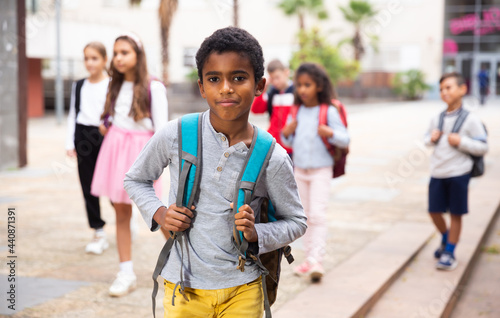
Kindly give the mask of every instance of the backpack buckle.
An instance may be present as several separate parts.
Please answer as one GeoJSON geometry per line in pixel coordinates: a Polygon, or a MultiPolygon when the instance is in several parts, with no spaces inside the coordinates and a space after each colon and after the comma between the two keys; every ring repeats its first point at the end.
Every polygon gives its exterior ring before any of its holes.
{"type": "Polygon", "coordinates": [[[240,254],[237,268],[238,269],[242,272],[244,272],[245,263],[246,259],[242,256],[240,254]]]}
{"type": "Polygon", "coordinates": [[[290,265],[294,260],[294,258],[292,254],[291,253],[291,248],[288,244],[287,246],[283,247],[283,251],[286,259],[290,265]]]}

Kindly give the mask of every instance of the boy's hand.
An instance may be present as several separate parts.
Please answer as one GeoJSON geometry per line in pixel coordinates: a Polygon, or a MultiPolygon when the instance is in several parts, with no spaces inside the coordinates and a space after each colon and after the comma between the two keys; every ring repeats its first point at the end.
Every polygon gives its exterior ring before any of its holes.
{"type": "Polygon", "coordinates": [[[319,125],[318,128],[318,134],[320,137],[329,138],[333,137],[334,133],[333,129],[330,127],[326,125],[319,125]]]}
{"type": "MultiPolygon", "coordinates": [[[[160,207],[153,216],[154,220],[164,228],[169,231],[175,232],[179,232],[184,231],[190,227],[191,220],[194,216],[192,211],[184,207],[177,207],[176,204],[172,204],[168,209],[165,207],[160,207]]],[[[192,205],[192,210],[196,209],[192,205]]]]}
{"type": "Polygon", "coordinates": [[[296,129],[297,125],[297,120],[293,120],[293,121],[286,125],[282,130],[283,135],[286,137],[287,137],[294,133],[296,129]]]}
{"type": "MultiPolygon", "coordinates": [[[[249,242],[258,242],[258,236],[257,232],[255,228],[255,221],[254,212],[249,205],[245,204],[245,205],[241,206],[238,212],[240,213],[235,214],[235,222],[237,230],[243,232],[245,239],[249,242]]],[[[229,207],[233,208],[233,203],[231,203],[229,207]]]]}
{"type": "Polygon", "coordinates": [[[461,139],[460,135],[456,133],[452,133],[448,135],[448,141],[450,145],[454,147],[458,147],[460,143],[461,139]]]}
{"type": "Polygon", "coordinates": [[[104,136],[107,134],[108,130],[104,124],[100,124],[99,128],[98,129],[101,135],[104,136]]]}
{"type": "Polygon", "coordinates": [[[431,142],[436,143],[440,137],[441,137],[442,133],[440,130],[436,129],[434,129],[431,133],[431,142]]]}

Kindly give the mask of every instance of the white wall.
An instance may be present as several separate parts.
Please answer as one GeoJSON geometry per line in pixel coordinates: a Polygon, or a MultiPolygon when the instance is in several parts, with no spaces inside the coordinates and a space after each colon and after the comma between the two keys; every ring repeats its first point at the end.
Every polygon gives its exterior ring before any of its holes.
{"type": "MultiPolygon", "coordinates": [[[[362,62],[363,70],[396,72],[414,68],[422,69],[427,76],[427,82],[437,82],[441,71],[441,58],[444,0],[371,0],[379,12],[374,21],[363,32],[379,35],[379,54],[369,48],[362,62]]],[[[82,48],[88,42],[98,40],[106,44],[111,56],[113,40],[123,31],[132,31],[138,34],[144,42],[147,53],[150,71],[157,76],[161,74],[161,51],[158,15],[159,0],[144,0],[140,8],[130,8],[127,0],[64,0],[63,5],[63,57],[82,60],[82,48]]],[[[185,81],[185,76],[191,68],[184,66],[184,50],[190,48],[197,49],[204,39],[218,29],[232,24],[232,0],[179,0],[179,7],[174,17],[170,37],[170,75],[172,81],[185,81]]],[[[263,48],[266,61],[277,57],[288,63],[292,50],[296,47],[295,36],[298,30],[298,19],[294,17],[286,17],[277,6],[278,0],[240,0],[239,17],[240,27],[245,28],[258,39],[263,48]]],[[[344,21],[338,6],[347,4],[349,0],[324,0],[330,15],[328,20],[318,21],[310,17],[306,17],[306,27],[318,25],[334,44],[353,34],[353,27],[344,21]]],[[[55,56],[55,26],[53,17],[37,23],[35,17],[28,17],[31,24],[36,26],[28,39],[28,57],[46,57],[55,56]]],[[[42,0],[45,4],[46,11],[50,12],[52,0],[42,0]]],[[[345,56],[352,57],[352,51],[346,47],[341,51],[345,56]]]]}

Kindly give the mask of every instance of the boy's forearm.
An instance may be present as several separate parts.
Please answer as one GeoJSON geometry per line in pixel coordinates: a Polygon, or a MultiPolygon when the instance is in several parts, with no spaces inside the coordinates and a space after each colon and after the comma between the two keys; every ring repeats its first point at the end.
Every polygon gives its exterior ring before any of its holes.
{"type": "Polygon", "coordinates": [[[486,154],[488,150],[488,145],[485,141],[473,139],[469,137],[465,136],[461,136],[460,144],[459,144],[458,148],[459,150],[470,154],[476,156],[482,156],[486,154]]]}
{"type": "Polygon", "coordinates": [[[278,221],[262,224],[255,224],[255,228],[257,232],[258,236],[259,253],[262,254],[282,247],[292,242],[304,234],[307,227],[305,214],[299,198],[297,186],[293,174],[291,160],[287,157],[275,174],[266,177],[266,182],[270,200],[275,208],[278,221]]]}
{"type": "Polygon", "coordinates": [[[424,137],[423,141],[425,145],[425,146],[430,147],[435,146],[435,144],[436,143],[432,142],[430,134],[426,134],[424,137]]]}
{"type": "Polygon", "coordinates": [[[154,214],[153,216],[153,220],[159,225],[162,226],[165,219],[166,214],[168,209],[164,206],[160,206],[154,214]]]}
{"type": "Polygon", "coordinates": [[[164,206],[163,202],[156,197],[155,189],[153,187],[153,182],[147,181],[139,181],[133,178],[127,173],[126,177],[124,181],[124,187],[131,200],[137,205],[144,219],[151,231],[155,231],[159,229],[159,224],[154,218],[154,216],[160,207],[164,206]]]}

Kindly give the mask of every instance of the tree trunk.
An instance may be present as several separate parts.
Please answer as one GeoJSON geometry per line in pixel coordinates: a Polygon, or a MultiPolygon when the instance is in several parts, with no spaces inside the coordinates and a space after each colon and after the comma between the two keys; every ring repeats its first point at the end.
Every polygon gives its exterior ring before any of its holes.
{"type": "Polygon", "coordinates": [[[305,26],[304,15],[301,13],[298,14],[299,20],[299,27],[301,31],[304,31],[305,30],[305,26]]]}
{"type": "MultiPolygon", "coordinates": [[[[361,37],[360,28],[359,26],[356,26],[355,30],[355,34],[353,40],[354,52],[354,56],[355,60],[359,62],[364,54],[364,49],[361,37]]],[[[353,98],[357,99],[361,99],[364,98],[363,93],[363,91],[361,83],[361,77],[359,73],[355,80],[353,88],[353,98]]]]}
{"type": "Polygon", "coordinates": [[[353,40],[354,52],[354,57],[356,61],[360,61],[365,52],[361,37],[359,26],[356,26],[355,33],[353,40]]]}
{"type": "Polygon", "coordinates": [[[239,27],[239,23],[238,8],[238,0],[233,0],[233,26],[235,27],[239,27]]]}
{"type": "Polygon", "coordinates": [[[178,4],[178,0],[161,0],[159,9],[160,25],[161,33],[162,55],[162,79],[165,85],[169,85],[169,74],[168,70],[169,64],[169,36],[170,28],[173,17],[173,15],[177,8],[178,4]]]}

